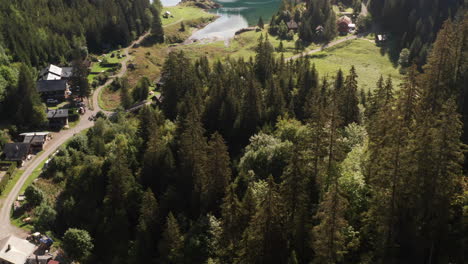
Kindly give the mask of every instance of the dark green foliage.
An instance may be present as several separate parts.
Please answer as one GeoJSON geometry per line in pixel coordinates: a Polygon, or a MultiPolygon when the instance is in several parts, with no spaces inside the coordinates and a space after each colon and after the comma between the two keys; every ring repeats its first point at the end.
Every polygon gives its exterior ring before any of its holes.
{"type": "Polygon", "coordinates": [[[90,51],[99,51],[104,48],[128,45],[133,38],[141,34],[150,27],[150,18],[146,14],[150,7],[150,2],[142,0],[129,1],[123,0],[87,1],[56,1],[49,3],[28,0],[20,2],[10,0],[2,1],[0,9],[0,32],[2,32],[4,45],[11,51],[15,61],[20,61],[28,65],[40,66],[47,62],[62,63],[71,56],[71,51],[79,45],[87,44],[90,51]]]}
{"type": "Polygon", "coordinates": [[[151,8],[152,17],[151,30],[151,36],[153,40],[157,43],[165,42],[164,41],[164,31],[162,25],[160,14],[160,8],[155,8],[153,5],[151,8]]]}
{"type": "Polygon", "coordinates": [[[138,82],[135,88],[133,89],[132,94],[133,100],[136,102],[147,100],[149,94],[150,86],[151,85],[150,80],[146,77],[142,77],[138,82]]]}
{"type": "Polygon", "coordinates": [[[42,125],[46,122],[46,109],[44,103],[43,105],[37,92],[35,83],[29,68],[23,64],[20,69],[20,73],[18,79],[18,83],[16,88],[10,88],[8,97],[6,103],[9,107],[7,111],[12,111],[11,114],[15,116],[14,122],[20,127],[36,128],[42,125]]]}
{"type": "MultiPolygon", "coordinates": [[[[458,110],[466,109],[460,94],[464,89],[464,35],[461,22],[447,22],[433,47],[423,74],[411,65],[400,88],[393,87],[392,78],[380,78],[373,92],[366,94],[360,89],[354,67],[346,77],[340,70],[334,78],[320,77],[316,68],[306,59],[291,61],[273,58],[270,51],[258,50],[255,59],[230,59],[210,63],[205,57],[192,62],[184,53],[171,53],[163,67],[163,107],[144,106],[138,114],[121,112],[108,120],[100,118],[84,136],[78,136],[55,156],[44,174],[57,180],[64,188],[53,205],[57,213],[54,224],[48,227],[60,235],[73,226],[87,231],[93,238],[94,248],[87,262],[109,263],[463,263],[466,235],[464,224],[466,195],[462,166],[463,162],[462,125],[458,110]]],[[[285,1],[281,13],[285,19],[296,19],[299,15],[286,12],[292,3],[285,1]]],[[[263,39],[258,42],[263,47],[267,41],[263,39]]]]}
{"type": "Polygon", "coordinates": [[[372,0],[369,5],[369,9],[375,22],[379,24],[384,31],[392,33],[396,39],[398,52],[404,48],[409,48],[411,52],[410,55],[410,63],[414,60],[420,65],[424,64],[428,51],[430,45],[435,39],[437,33],[446,19],[454,17],[458,12],[463,13],[463,8],[467,6],[463,1],[457,0],[445,1],[447,0],[421,1],[389,0],[372,0]]]}
{"type": "Polygon", "coordinates": [[[35,209],[36,220],[34,224],[35,229],[41,231],[47,231],[52,229],[54,225],[56,218],[57,213],[51,206],[44,202],[42,202],[40,206],[35,209]]]}
{"type": "Polygon", "coordinates": [[[168,218],[167,216],[165,228],[162,234],[162,238],[158,247],[160,256],[161,263],[180,263],[183,257],[182,252],[183,245],[184,241],[184,237],[181,233],[178,223],[176,219],[172,213],[169,213],[168,218]]]}
{"type": "Polygon", "coordinates": [[[41,204],[44,199],[44,195],[42,191],[38,189],[35,185],[31,185],[25,189],[25,196],[28,203],[29,204],[32,206],[37,206],[41,204]]]}
{"type": "Polygon", "coordinates": [[[258,21],[257,26],[262,29],[264,29],[264,22],[262,17],[260,17],[258,21]]]}
{"type": "Polygon", "coordinates": [[[73,93],[77,93],[79,96],[84,97],[89,97],[91,94],[91,88],[90,90],[88,79],[87,79],[89,71],[85,63],[84,59],[80,56],[78,56],[73,62],[72,64],[73,68],[73,76],[71,82],[71,88],[73,93]]]}
{"type": "Polygon", "coordinates": [[[130,93],[130,88],[128,82],[129,81],[125,78],[121,78],[123,79],[120,79],[120,94],[121,102],[122,106],[126,109],[130,108],[130,105],[131,107],[133,103],[133,99],[130,93]]]}
{"type": "Polygon", "coordinates": [[[93,246],[92,239],[87,231],[73,228],[69,228],[65,233],[63,239],[62,245],[68,257],[69,257],[73,260],[76,260],[81,262],[86,260],[91,253],[93,246]]]}

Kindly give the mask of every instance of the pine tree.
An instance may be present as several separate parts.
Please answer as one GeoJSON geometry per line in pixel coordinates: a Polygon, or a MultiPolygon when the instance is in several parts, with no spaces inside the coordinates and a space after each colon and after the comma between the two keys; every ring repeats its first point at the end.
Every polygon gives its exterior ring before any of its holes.
{"type": "Polygon", "coordinates": [[[275,82],[274,80],[270,80],[268,81],[267,82],[267,86],[266,105],[267,106],[266,113],[268,120],[272,123],[276,122],[276,119],[285,112],[286,102],[285,104],[284,96],[282,91],[275,82]]]}
{"type": "Polygon", "coordinates": [[[283,263],[287,261],[288,252],[287,251],[287,241],[282,226],[284,221],[283,214],[283,207],[282,200],[278,191],[278,187],[274,182],[273,178],[270,176],[267,182],[268,186],[267,190],[258,210],[251,220],[248,227],[245,232],[241,244],[241,250],[239,260],[242,263],[283,263]]]}
{"type": "Polygon", "coordinates": [[[179,141],[179,152],[178,152],[182,173],[178,183],[181,193],[190,194],[192,195],[189,199],[191,203],[192,212],[195,216],[199,214],[201,198],[208,186],[207,166],[207,141],[204,135],[204,129],[200,121],[199,113],[192,107],[192,111],[190,111],[183,122],[181,129],[181,133],[179,141]]]}
{"type": "Polygon", "coordinates": [[[264,24],[263,19],[260,15],[260,17],[258,21],[257,26],[262,29],[264,29],[264,24]]]}
{"type": "Polygon", "coordinates": [[[158,211],[158,206],[157,201],[152,191],[148,189],[143,195],[141,204],[139,220],[138,221],[138,225],[136,229],[136,239],[134,247],[132,254],[132,263],[139,263],[151,261],[151,262],[155,263],[156,257],[155,251],[157,244],[156,245],[158,218],[159,218],[158,211]]]}
{"type": "Polygon", "coordinates": [[[240,241],[243,232],[245,227],[242,223],[243,210],[242,205],[237,196],[234,184],[230,184],[226,189],[226,193],[221,206],[222,223],[221,223],[223,232],[221,236],[222,246],[222,250],[221,255],[223,260],[227,263],[233,263],[235,258],[236,258],[239,246],[238,241],[240,241]]]}
{"type": "Polygon", "coordinates": [[[309,192],[310,180],[308,173],[306,164],[308,161],[305,153],[297,146],[292,157],[282,176],[282,182],[280,188],[281,197],[283,198],[286,211],[286,222],[285,224],[291,249],[298,253],[299,259],[303,259],[305,256],[307,251],[307,232],[306,227],[309,223],[309,215],[310,207],[309,192]]]}
{"type": "Polygon", "coordinates": [[[274,59],[273,53],[274,49],[272,45],[268,40],[268,36],[267,34],[264,40],[263,35],[261,35],[259,39],[258,44],[256,50],[255,64],[254,66],[256,75],[259,81],[263,84],[265,84],[266,80],[270,79],[273,73],[274,59]]]}
{"type": "Polygon", "coordinates": [[[255,133],[257,129],[261,124],[264,115],[263,112],[263,105],[260,88],[258,83],[254,80],[251,79],[246,82],[248,82],[244,96],[242,102],[241,111],[236,122],[240,132],[242,139],[240,139],[241,144],[246,144],[249,137],[255,133]]]}
{"type": "Polygon", "coordinates": [[[124,108],[124,109],[128,109],[133,103],[133,102],[132,98],[130,94],[128,81],[126,78],[122,78],[121,80],[120,78],[120,95],[121,103],[124,108]]]}
{"type": "Polygon", "coordinates": [[[357,91],[358,88],[357,83],[357,75],[354,66],[352,66],[349,74],[346,78],[343,89],[340,95],[342,102],[340,108],[340,114],[343,118],[342,126],[346,126],[352,123],[359,123],[359,106],[358,108],[359,101],[357,91]]]}
{"type": "Polygon", "coordinates": [[[207,152],[207,160],[206,169],[207,173],[206,182],[203,183],[202,192],[202,206],[207,211],[214,212],[217,216],[219,213],[219,206],[218,201],[220,201],[224,195],[224,192],[229,184],[231,179],[230,159],[228,151],[223,138],[219,133],[215,132],[208,143],[207,152]]]}
{"type": "Polygon", "coordinates": [[[40,98],[35,87],[32,76],[30,71],[26,65],[22,64],[20,68],[18,79],[18,83],[16,91],[16,94],[11,96],[12,103],[16,103],[15,121],[18,126],[25,127],[37,127],[45,123],[46,119],[46,111],[45,107],[41,102],[40,98]]]}
{"type": "Polygon", "coordinates": [[[315,217],[320,223],[312,229],[312,245],[315,255],[314,261],[317,263],[340,263],[345,255],[347,247],[344,234],[344,230],[348,225],[345,216],[347,201],[341,196],[338,184],[339,172],[336,164],[333,164],[331,169],[329,171],[329,178],[331,178],[331,184],[329,188],[326,192],[322,201],[320,202],[318,211],[315,217]]]}
{"type": "Polygon", "coordinates": [[[164,42],[164,32],[160,16],[160,9],[154,8],[152,8],[153,20],[151,26],[151,35],[154,41],[158,43],[164,42]]]}
{"type": "Polygon", "coordinates": [[[74,60],[72,64],[73,66],[73,74],[71,80],[71,84],[72,90],[75,94],[77,92],[78,95],[83,98],[86,98],[90,96],[91,92],[89,85],[88,78],[88,68],[85,63],[85,62],[81,56],[82,55],[77,55],[74,60]]]}
{"type": "Polygon", "coordinates": [[[162,234],[162,237],[158,246],[160,258],[160,263],[181,263],[183,255],[183,251],[184,237],[180,230],[177,220],[171,212],[170,212],[166,219],[166,225],[165,229],[162,234]]]}

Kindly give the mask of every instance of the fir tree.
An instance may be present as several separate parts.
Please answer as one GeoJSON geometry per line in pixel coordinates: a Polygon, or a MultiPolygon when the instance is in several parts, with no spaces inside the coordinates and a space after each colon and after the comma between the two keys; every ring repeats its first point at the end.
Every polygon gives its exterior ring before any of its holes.
{"type": "Polygon", "coordinates": [[[179,263],[182,261],[183,253],[184,237],[180,230],[177,220],[171,212],[170,212],[166,219],[166,225],[161,238],[158,248],[159,249],[160,261],[162,263],[179,263]]]}

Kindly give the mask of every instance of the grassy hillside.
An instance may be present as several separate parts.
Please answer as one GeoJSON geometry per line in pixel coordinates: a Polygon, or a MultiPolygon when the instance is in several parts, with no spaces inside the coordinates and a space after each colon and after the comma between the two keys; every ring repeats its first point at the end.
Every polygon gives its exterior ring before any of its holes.
{"type": "Polygon", "coordinates": [[[380,48],[370,41],[363,39],[357,39],[340,44],[321,52],[310,55],[310,57],[321,75],[333,75],[340,68],[345,72],[349,70],[352,65],[355,66],[358,76],[359,87],[366,90],[370,89],[374,89],[376,83],[380,75],[387,76],[392,76],[395,85],[394,87],[401,83],[402,77],[397,68],[394,67],[386,54],[381,54],[380,48]]]}

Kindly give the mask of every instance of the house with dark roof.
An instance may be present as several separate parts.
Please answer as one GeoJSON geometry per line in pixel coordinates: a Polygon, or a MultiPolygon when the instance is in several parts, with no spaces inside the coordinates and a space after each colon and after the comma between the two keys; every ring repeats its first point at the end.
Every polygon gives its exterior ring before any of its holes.
{"type": "Polygon", "coordinates": [[[297,30],[299,26],[297,22],[293,20],[290,20],[290,21],[286,23],[286,24],[288,28],[288,30],[292,30],[295,31],[297,30]]]}
{"type": "Polygon", "coordinates": [[[68,109],[54,109],[52,110],[48,110],[47,114],[47,118],[49,121],[49,126],[53,128],[60,128],[68,125],[68,118],[69,114],[68,113],[68,109]]]}
{"type": "Polygon", "coordinates": [[[46,145],[48,135],[51,134],[48,132],[32,132],[28,133],[23,133],[19,135],[25,138],[23,138],[23,143],[29,143],[31,148],[32,153],[33,152],[38,152],[42,150],[43,150],[45,143],[46,145]]]}
{"type": "Polygon", "coordinates": [[[40,95],[44,98],[47,99],[49,98],[62,99],[66,98],[69,93],[69,87],[66,80],[39,80],[37,83],[37,90],[40,95]]]}
{"type": "Polygon", "coordinates": [[[29,143],[7,143],[4,145],[3,152],[3,159],[7,161],[12,161],[17,162],[21,166],[31,152],[30,145],[29,143]]]}

